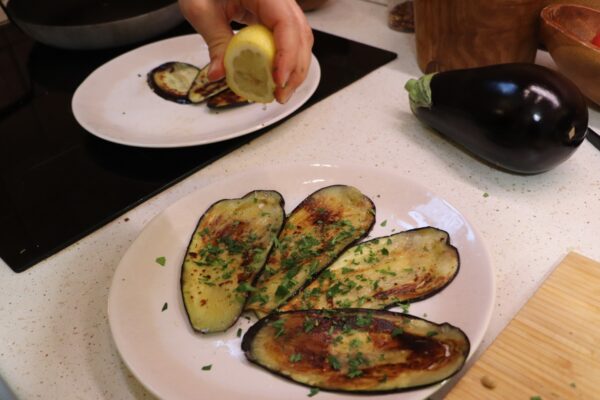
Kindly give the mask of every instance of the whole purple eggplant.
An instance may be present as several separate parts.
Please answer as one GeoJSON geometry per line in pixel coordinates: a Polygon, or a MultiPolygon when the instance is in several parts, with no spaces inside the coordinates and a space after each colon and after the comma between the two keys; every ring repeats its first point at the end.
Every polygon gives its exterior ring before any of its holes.
{"type": "Polygon", "coordinates": [[[550,170],[569,158],[586,137],[588,114],[585,98],[573,83],[557,72],[535,64],[501,64],[477,68],[447,71],[426,75],[417,80],[410,79],[405,87],[409,93],[411,109],[418,119],[440,132],[444,136],[464,148],[477,157],[501,169],[520,174],[535,174],[550,170]]]}

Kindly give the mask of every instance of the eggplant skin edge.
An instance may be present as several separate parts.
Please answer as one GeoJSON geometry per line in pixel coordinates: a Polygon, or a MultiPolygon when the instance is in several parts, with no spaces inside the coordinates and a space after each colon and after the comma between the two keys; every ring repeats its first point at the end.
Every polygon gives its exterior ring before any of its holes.
{"type": "MultiPolygon", "coordinates": [[[[422,301],[427,299],[437,294],[443,290],[451,284],[455,280],[458,275],[460,271],[461,263],[460,253],[456,247],[452,245],[450,240],[450,236],[448,232],[438,228],[427,226],[428,227],[415,228],[405,231],[394,234],[399,234],[405,232],[409,232],[416,231],[424,229],[431,228],[444,232],[448,235],[445,244],[452,249],[456,253],[457,261],[457,265],[456,270],[453,276],[442,286],[433,291],[429,292],[422,296],[410,300],[407,302],[412,303],[422,301]]],[[[398,306],[404,302],[395,302],[397,303],[392,303],[383,308],[383,310],[389,310],[394,307],[398,306]]],[[[388,237],[394,235],[389,235],[382,238],[384,239],[388,237]]]]}
{"type": "MultiPolygon", "coordinates": [[[[266,191],[273,192],[279,195],[281,199],[280,203],[283,214],[284,223],[282,223],[278,231],[275,235],[275,238],[280,233],[284,226],[285,220],[285,200],[282,194],[276,190],[268,189],[255,189],[242,196],[234,198],[228,198],[220,199],[210,204],[201,215],[190,236],[190,240],[186,246],[186,252],[193,240],[194,235],[202,221],[205,213],[218,203],[226,201],[238,200],[250,196],[256,192],[266,191]]],[[[185,260],[185,256],[180,268],[179,291],[183,305],[185,314],[189,325],[193,331],[205,335],[209,335],[213,333],[220,333],[218,332],[205,332],[195,329],[191,321],[185,305],[185,300],[183,291],[181,289],[183,285],[183,275],[185,260]]],[[[247,296],[242,307],[242,311],[234,321],[228,327],[223,330],[223,332],[227,330],[233,326],[244,312],[244,308],[247,303],[249,296],[247,296]]],[[[254,285],[266,263],[267,258],[265,258],[265,262],[259,271],[255,275],[251,283],[254,287],[254,285]]],[[[270,254],[273,245],[269,251],[270,254]]]]}
{"type": "MultiPolygon", "coordinates": [[[[390,313],[388,310],[378,310],[357,308],[313,310],[296,310],[280,312],[272,312],[252,325],[244,334],[242,339],[241,348],[245,356],[248,361],[269,372],[275,376],[300,385],[310,388],[316,387],[316,386],[296,381],[278,371],[262,365],[252,358],[249,354],[251,350],[251,345],[255,336],[262,328],[266,324],[272,320],[277,319],[282,315],[293,313],[303,313],[307,311],[320,314],[328,314],[342,312],[368,312],[374,315],[390,313]]],[[[471,351],[471,346],[470,339],[462,329],[449,323],[445,322],[440,324],[434,323],[439,326],[446,326],[461,331],[465,337],[466,345],[466,356],[461,366],[454,372],[440,381],[433,382],[423,385],[385,390],[349,390],[324,388],[318,387],[322,391],[336,393],[348,393],[366,395],[409,392],[437,385],[450,379],[463,370],[464,366],[470,357],[471,351]]],[[[401,314],[413,319],[425,321],[433,324],[433,322],[423,318],[409,314],[401,314]]]]}

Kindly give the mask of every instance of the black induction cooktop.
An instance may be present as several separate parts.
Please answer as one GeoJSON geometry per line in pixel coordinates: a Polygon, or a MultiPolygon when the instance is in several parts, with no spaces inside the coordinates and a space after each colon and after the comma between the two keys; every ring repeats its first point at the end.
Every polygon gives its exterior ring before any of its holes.
{"type": "MultiPolygon", "coordinates": [[[[89,51],[71,51],[56,49],[35,42],[10,24],[0,27],[0,224],[1,228],[0,257],[16,272],[21,272],[68,246],[168,187],[244,144],[268,132],[272,126],[238,138],[214,144],[174,149],[152,149],[123,146],[102,140],[84,130],[76,121],[71,110],[71,97],[78,86],[95,68],[134,47],[89,51]]],[[[316,91],[306,104],[288,118],[355,81],[395,58],[397,54],[315,30],[314,53],[320,62],[321,80],[316,91]]],[[[157,39],[192,33],[192,29],[186,22],[157,39]]]]}

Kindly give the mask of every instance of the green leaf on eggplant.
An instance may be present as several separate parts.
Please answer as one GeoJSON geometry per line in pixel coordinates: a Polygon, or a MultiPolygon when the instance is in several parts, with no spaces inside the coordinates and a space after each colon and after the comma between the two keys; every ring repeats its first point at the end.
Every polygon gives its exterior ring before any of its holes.
{"type": "Polygon", "coordinates": [[[291,297],[307,282],[312,279],[324,268],[336,259],[341,252],[367,234],[374,224],[375,206],[371,200],[354,187],[343,185],[335,185],[320,189],[306,198],[292,211],[276,241],[265,266],[255,285],[256,290],[245,309],[253,311],[260,317],[265,315],[277,308],[291,297]]]}
{"type": "Polygon", "coordinates": [[[408,302],[412,302],[432,296],[448,285],[459,272],[459,255],[457,249],[451,245],[448,233],[432,227],[425,227],[402,232],[390,236],[373,239],[349,248],[313,281],[281,307],[282,311],[305,309],[327,309],[356,307],[374,309],[382,309],[408,302]]]}
{"type": "Polygon", "coordinates": [[[194,330],[204,333],[223,331],[235,323],[242,311],[247,298],[254,291],[253,284],[256,277],[264,265],[274,240],[280,231],[285,217],[282,195],[274,191],[254,191],[239,199],[227,199],[216,202],[202,215],[193,234],[184,259],[181,276],[181,291],[187,315],[194,330]]]}
{"type": "Polygon", "coordinates": [[[468,337],[458,328],[446,323],[438,324],[413,316],[381,310],[353,309],[338,310],[313,310],[273,313],[260,320],[247,331],[242,342],[242,348],[248,360],[276,374],[308,386],[333,391],[372,393],[402,391],[431,385],[449,378],[462,368],[468,356],[470,349],[468,337]],[[309,320],[314,327],[307,331],[304,327],[309,320]]]}

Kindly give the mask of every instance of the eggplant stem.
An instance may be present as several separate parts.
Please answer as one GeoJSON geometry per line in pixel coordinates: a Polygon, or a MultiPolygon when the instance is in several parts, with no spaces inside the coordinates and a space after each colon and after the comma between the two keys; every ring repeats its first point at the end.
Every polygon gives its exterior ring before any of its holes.
{"type": "Polygon", "coordinates": [[[409,97],[411,109],[418,107],[431,108],[432,104],[431,91],[430,82],[435,73],[425,75],[418,79],[411,79],[407,81],[404,87],[407,91],[409,93],[409,97]]]}

